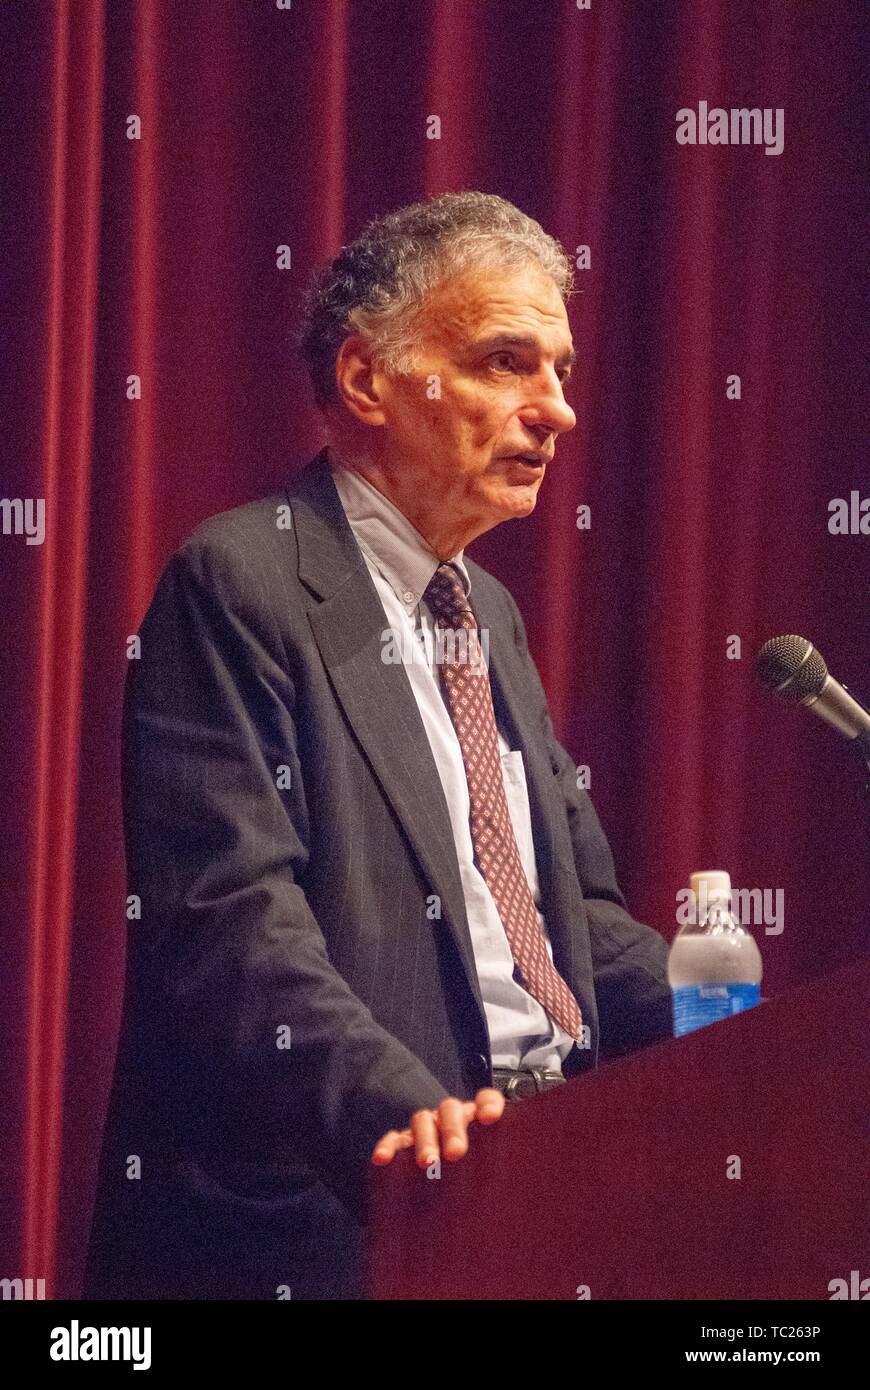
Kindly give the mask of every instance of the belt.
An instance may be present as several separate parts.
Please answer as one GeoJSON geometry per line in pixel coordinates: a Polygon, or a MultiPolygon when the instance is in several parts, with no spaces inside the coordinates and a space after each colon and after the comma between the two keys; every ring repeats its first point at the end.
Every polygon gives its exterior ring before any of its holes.
{"type": "Polygon", "coordinates": [[[567,1080],[560,1072],[547,1071],[539,1068],[530,1068],[515,1070],[500,1068],[492,1068],[492,1086],[499,1090],[510,1100],[518,1100],[563,1083],[567,1080]]]}

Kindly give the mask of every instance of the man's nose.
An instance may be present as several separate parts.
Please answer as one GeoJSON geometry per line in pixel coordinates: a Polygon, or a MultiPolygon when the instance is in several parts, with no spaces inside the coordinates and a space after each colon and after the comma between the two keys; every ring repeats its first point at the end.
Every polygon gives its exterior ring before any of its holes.
{"type": "Polygon", "coordinates": [[[537,434],[542,435],[566,433],[576,426],[576,414],[565,400],[561,383],[555,377],[552,383],[542,386],[535,404],[534,413],[530,410],[523,422],[537,434]]]}

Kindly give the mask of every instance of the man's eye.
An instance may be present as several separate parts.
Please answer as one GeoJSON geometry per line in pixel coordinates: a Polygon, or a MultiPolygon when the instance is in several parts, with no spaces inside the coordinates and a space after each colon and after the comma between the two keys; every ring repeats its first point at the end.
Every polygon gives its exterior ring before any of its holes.
{"type": "Polygon", "coordinates": [[[488,359],[490,364],[499,364],[497,363],[507,364],[503,370],[512,370],[514,365],[514,358],[512,353],[505,352],[492,353],[488,359]]]}

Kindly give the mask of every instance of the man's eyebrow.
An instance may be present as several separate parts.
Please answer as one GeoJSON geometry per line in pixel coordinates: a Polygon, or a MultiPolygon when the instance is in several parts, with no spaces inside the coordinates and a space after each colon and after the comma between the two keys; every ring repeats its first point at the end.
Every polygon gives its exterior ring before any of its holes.
{"type": "MultiPolygon", "coordinates": [[[[534,336],[524,335],[498,334],[478,341],[473,344],[474,352],[490,352],[513,347],[530,350],[536,350],[539,346],[538,340],[534,336]]],[[[556,365],[560,367],[571,367],[577,362],[577,352],[572,348],[560,354],[556,361],[556,365]]]]}

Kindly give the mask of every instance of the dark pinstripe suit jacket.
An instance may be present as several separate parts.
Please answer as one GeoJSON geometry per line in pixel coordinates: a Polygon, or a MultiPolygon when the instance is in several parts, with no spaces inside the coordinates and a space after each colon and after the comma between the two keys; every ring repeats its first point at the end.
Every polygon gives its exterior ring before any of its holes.
{"type": "MultiPolygon", "coordinates": [[[[350,1250],[364,1211],[364,1183],[372,1146],[387,1129],[405,1127],[412,1112],[451,1094],[468,1098],[491,1079],[488,1039],[447,806],[418,708],[402,665],[381,662],[384,611],[337,497],[324,450],[282,493],[233,510],[203,523],[170,561],[141,628],[142,658],[131,663],[124,715],[124,809],[130,892],[141,898],[141,919],[130,922],[125,1003],[84,1296],[274,1296],[282,1283],[296,1296],[339,1296],[352,1286],[350,1250]],[[279,523],[289,501],[293,524],[279,523]]],[[[497,711],[513,747],[523,749],[545,918],[559,968],[579,1000],[592,1046],[572,1051],[564,1068],[569,1076],[671,1033],[663,937],[630,918],[615,879],[611,854],[588,795],[576,787],[574,764],[556,740],[517,606],[501,583],[469,561],[476,620],[490,632],[490,670],[497,711]]]]}

